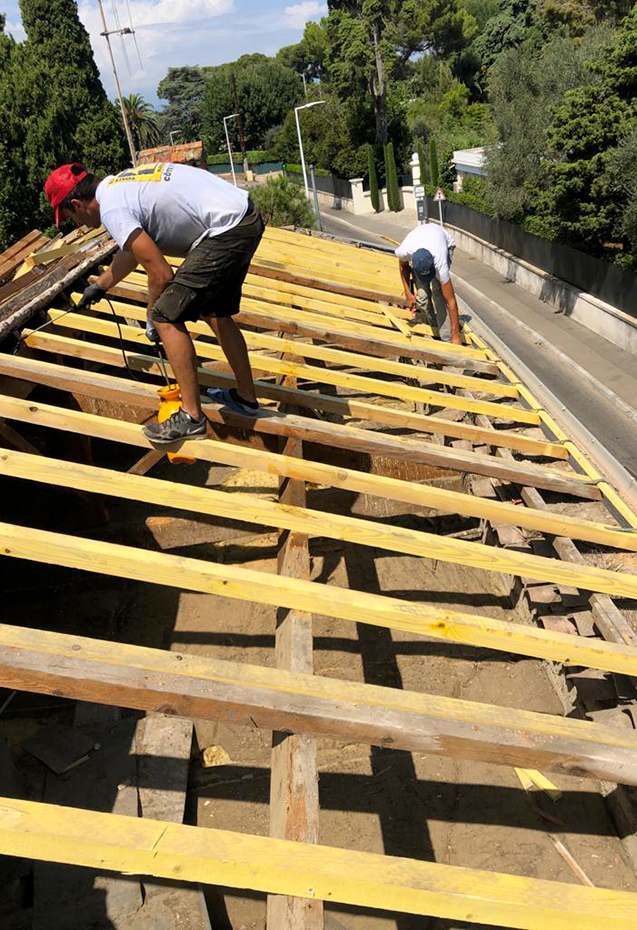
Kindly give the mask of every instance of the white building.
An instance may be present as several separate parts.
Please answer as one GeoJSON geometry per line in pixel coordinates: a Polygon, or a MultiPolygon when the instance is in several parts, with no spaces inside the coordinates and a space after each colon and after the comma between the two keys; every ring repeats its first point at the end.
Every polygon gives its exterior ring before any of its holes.
{"type": "Polygon", "coordinates": [[[456,170],[458,180],[454,185],[454,192],[459,193],[462,189],[463,181],[465,177],[474,176],[485,177],[487,176],[485,147],[470,148],[472,149],[458,150],[454,151],[452,159],[456,170]]]}

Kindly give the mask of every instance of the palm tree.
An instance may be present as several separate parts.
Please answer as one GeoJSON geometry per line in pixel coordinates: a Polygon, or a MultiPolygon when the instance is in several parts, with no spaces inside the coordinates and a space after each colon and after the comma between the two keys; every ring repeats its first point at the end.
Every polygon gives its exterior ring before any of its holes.
{"type": "Polygon", "coordinates": [[[160,130],[157,119],[158,115],[153,109],[152,105],[145,101],[140,94],[134,93],[123,99],[127,117],[134,140],[136,149],[141,150],[152,146],[158,143],[160,136],[160,130]]]}

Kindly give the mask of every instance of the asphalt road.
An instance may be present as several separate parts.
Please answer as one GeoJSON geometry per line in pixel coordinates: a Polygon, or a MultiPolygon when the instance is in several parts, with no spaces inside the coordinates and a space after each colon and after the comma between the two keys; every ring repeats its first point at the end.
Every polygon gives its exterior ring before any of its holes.
{"type": "MultiPolygon", "coordinates": [[[[602,392],[596,379],[590,372],[580,373],[562,356],[556,354],[542,332],[542,321],[538,315],[536,322],[537,336],[532,335],[518,324],[514,317],[500,313],[486,300],[464,292],[461,284],[456,286],[459,293],[479,316],[536,375],[547,387],[587,428],[608,451],[637,479],[637,360],[635,360],[635,389],[633,393],[631,375],[627,371],[622,381],[624,402],[628,399],[631,407],[635,406],[634,419],[619,404],[602,392]]],[[[358,218],[349,215],[346,223],[334,216],[323,215],[324,231],[336,236],[361,239],[387,245],[387,241],[367,228],[361,228],[358,234],[352,227],[358,218]]],[[[594,338],[605,354],[609,378],[617,375],[618,355],[627,355],[605,340],[594,337],[578,324],[568,319],[568,327],[582,330],[582,335],[589,343],[594,338]]],[[[378,231],[389,236],[398,237],[395,224],[384,224],[378,219],[378,231]]],[[[460,266],[463,258],[458,249],[454,263],[460,266]]],[[[595,361],[599,369],[599,353],[595,361]]]]}

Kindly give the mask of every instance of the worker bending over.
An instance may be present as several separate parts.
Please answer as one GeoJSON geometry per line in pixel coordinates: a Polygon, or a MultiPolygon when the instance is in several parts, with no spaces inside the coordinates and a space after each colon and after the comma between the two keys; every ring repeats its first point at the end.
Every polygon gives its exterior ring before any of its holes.
{"type": "Polygon", "coordinates": [[[236,389],[214,391],[214,399],[243,414],[253,414],[258,408],[245,339],[232,317],[239,312],[242,287],[250,262],[265,229],[262,219],[246,192],[209,173],[185,165],[169,163],[143,165],[100,180],[78,163],[59,167],[49,176],[44,189],[54,211],[57,226],[68,216],[77,226],[104,227],[119,246],[110,267],[85,290],[78,306],[85,308],[104,297],[106,292],[141,264],[148,275],[148,314],[147,335],[154,343],[161,339],[180,388],[183,406],[166,421],[144,426],[144,436],[158,444],[206,437],[206,418],[202,415],[195,348],[185,324],[202,318],[210,325],[235,375],[236,389]],[[165,256],[185,258],[175,275],[165,256]]]}
{"type": "Polygon", "coordinates": [[[400,273],[408,305],[415,321],[419,312],[424,322],[437,329],[442,339],[449,339],[456,344],[461,344],[458,308],[449,269],[455,242],[445,229],[433,223],[427,223],[413,228],[395,251],[400,263],[400,273]],[[412,275],[416,291],[414,296],[411,283],[412,275]]]}

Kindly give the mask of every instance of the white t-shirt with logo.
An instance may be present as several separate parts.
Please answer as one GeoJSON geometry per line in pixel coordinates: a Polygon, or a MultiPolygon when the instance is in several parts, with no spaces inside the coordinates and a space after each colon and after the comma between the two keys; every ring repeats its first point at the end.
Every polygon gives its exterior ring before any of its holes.
{"type": "Polygon", "coordinates": [[[216,236],[235,227],[245,216],[248,206],[248,196],[245,191],[202,169],[175,163],[144,164],[105,178],[97,187],[96,198],[100,206],[101,222],[122,250],[131,233],[140,228],[150,236],[164,255],[183,257],[206,237],[216,236]]]}
{"type": "Polygon", "coordinates": [[[441,284],[446,284],[450,279],[450,254],[456,246],[455,241],[447,231],[436,224],[426,223],[416,227],[408,234],[400,245],[395,251],[395,255],[402,261],[411,263],[413,254],[420,249],[427,249],[433,256],[436,272],[436,276],[441,284]]]}

